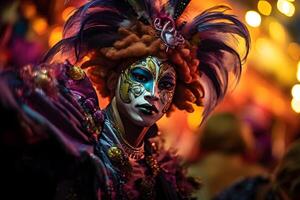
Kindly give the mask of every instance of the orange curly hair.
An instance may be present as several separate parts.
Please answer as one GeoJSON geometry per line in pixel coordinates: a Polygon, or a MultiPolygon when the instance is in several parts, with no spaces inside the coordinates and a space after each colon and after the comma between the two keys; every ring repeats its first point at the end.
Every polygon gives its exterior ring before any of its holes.
{"type": "Polygon", "coordinates": [[[91,59],[83,63],[81,67],[84,68],[88,68],[88,74],[98,91],[102,97],[113,97],[115,88],[117,84],[117,79],[122,70],[137,60],[148,55],[156,56],[163,59],[167,58],[169,62],[174,68],[177,74],[177,82],[172,105],[169,110],[168,113],[174,110],[174,106],[181,110],[185,110],[190,113],[194,111],[192,104],[202,105],[203,89],[200,83],[199,71],[198,70],[199,61],[196,57],[196,48],[195,48],[187,42],[179,48],[166,50],[166,46],[160,38],[156,34],[155,30],[150,26],[145,25],[140,22],[138,22],[128,28],[119,27],[118,32],[122,37],[114,43],[112,47],[107,47],[99,49],[91,54],[91,59]]]}

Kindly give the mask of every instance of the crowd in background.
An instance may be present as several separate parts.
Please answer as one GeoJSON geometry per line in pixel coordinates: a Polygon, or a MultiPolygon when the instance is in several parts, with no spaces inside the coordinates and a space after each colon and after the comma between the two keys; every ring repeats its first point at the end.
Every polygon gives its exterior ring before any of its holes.
{"type": "MultiPolygon", "coordinates": [[[[207,199],[227,200],[241,199],[241,195],[244,199],[291,199],[295,200],[300,199],[300,142],[296,140],[299,136],[298,132],[289,138],[284,145],[284,149],[279,156],[274,148],[274,135],[271,133],[278,127],[277,118],[268,112],[256,111],[257,107],[251,107],[250,104],[243,114],[231,112],[218,112],[207,121],[196,134],[198,139],[194,144],[194,149],[199,149],[196,153],[192,150],[186,160],[191,166],[188,173],[199,178],[203,184],[201,189],[195,196],[200,199],[206,200],[207,199]],[[258,116],[254,116],[255,113],[262,113],[258,116]]],[[[0,69],[11,67],[15,67],[37,63],[41,57],[52,44],[51,38],[56,42],[55,33],[47,31],[51,27],[53,31],[56,25],[55,14],[53,17],[53,12],[57,9],[52,1],[40,1],[36,0],[18,1],[6,1],[0,0],[0,69]]]]}

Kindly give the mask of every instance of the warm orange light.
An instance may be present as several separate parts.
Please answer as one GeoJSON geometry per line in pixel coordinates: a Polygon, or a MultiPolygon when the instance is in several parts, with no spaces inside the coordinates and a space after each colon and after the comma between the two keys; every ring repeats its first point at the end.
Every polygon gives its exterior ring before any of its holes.
{"type": "Polygon", "coordinates": [[[52,47],[59,41],[62,39],[62,27],[57,27],[53,29],[50,34],[49,41],[49,46],[52,47]]]}
{"type": "Polygon", "coordinates": [[[202,119],[203,107],[201,107],[193,106],[195,110],[194,112],[189,114],[187,120],[189,127],[192,130],[196,130],[199,126],[202,119]]]}
{"type": "Polygon", "coordinates": [[[89,56],[84,56],[82,60],[84,62],[85,62],[91,59],[90,58],[89,56]]]}
{"type": "MultiPolygon", "coordinates": [[[[255,48],[258,53],[265,59],[267,58],[268,59],[273,58],[273,59],[269,61],[272,62],[273,65],[275,60],[275,62],[278,62],[278,59],[281,58],[280,54],[276,50],[273,44],[273,41],[270,40],[265,38],[258,38],[255,43],[255,48]]],[[[270,66],[272,66],[271,64],[270,66]]]]}
{"type": "Polygon", "coordinates": [[[300,59],[300,48],[299,44],[298,44],[294,42],[292,44],[291,42],[288,46],[288,50],[287,48],[289,54],[292,58],[292,59],[296,60],[296,61],[300,59]]]}
{"type": "Polygon", "coordinates": [[[287,0],[278,0],[277,3],[277,7],[280,12],[289,17],[293,16],[295,12],[295,8],[294,4],[287,0]]]}
{"type": "Polygon", "coordinates": [[[300,83],[300,62],[299,60],[297,67],[297,79],[300,83]]]}
{"type": "Polygon", "coordinates": [[[291,104],[292,109],[297,113],[300,113],[300,100],[294,99],[292,99],[291,104]]]}
{"type": "MultiPolygon", "coordinates": [[[[83,64],[91,59],[90,55],[87,55],[83,57],[80,61],[81,62],[76,63],[76,65],[81,66],[83,65],[81,64],[83,64]]],[[[86,68],[85,70],[87,70],[86,68]]],[[[87,71],[86,72],[87,74],[87,71]]]]}
{"type": "Polygon", "coordinates": [[[277,41],[283,44],[284,42],[285,44],[286,38],[286,32],[284,26],[279,23],[280,22],[274,21],[269,24],[269,33],[273,40],[277,41]]]}
{"type": "Polygon", "coordinates": [[[23,10],[24,16],[24,17],[28,19],[32,19],[36,14],[37,13],[36,8],[33,4],[25,4],[24,7],[24,12],[23,10]]]}
{"type": "Polygon", "coordinates": [[[300,84],[295,84],[297,85],[294,85],[291,91],[292,95],[294,99],[300,100],[300,84]]]}
{"type": "Polygon", "coordinates": [[[276,80],[277,80],[283,84],[290,85],[294,83],[295,82],[296,74],[295,63],[291,61],[287,55],[287,52],[283,50],[284,45],[282,45],[283,47],[281,48],[277,46],[280,46],[273,41],[273,40],[268,37],[261,37],[263,38],[259,38],[254,42],[255,52],[255,58],[256,62],[260,62],[261,64],[255,68],[265,73],[268,73],[273,75],[276,80]],[[294,79],[290,77],[295,77],[294,79]]]}
{"type": "Polygon", "coordinates": [[[65,21],[67,21],[70,16],[74,13],[76,8],[71,6],[69,7],[67,7],[62,13],[62,19],[65,21]]]}
{"type": "Polygon", "coordinates": [[[261,17],[259,13],[255,11],[248,11],[245,16],[245,19],[247,23],[248,24],[253,27],[257,27],[260,26],[261,22],[261,17]]]}
{"type": "Polygon", "coordinates": [[[259,1],[257,6],[260,13],[264,15],[269,16],[271,14],[272,8],[271,4],[267,1],[263,0],[262,0],[260,1],[259,1]]]}
{"type": "Polygon", "coordinates": [[[35,19],[34,20],[32,26],[34,31],[39,35],[42,35],[46,33],[48,26],[46,19],[40,17],[35,19]]]}

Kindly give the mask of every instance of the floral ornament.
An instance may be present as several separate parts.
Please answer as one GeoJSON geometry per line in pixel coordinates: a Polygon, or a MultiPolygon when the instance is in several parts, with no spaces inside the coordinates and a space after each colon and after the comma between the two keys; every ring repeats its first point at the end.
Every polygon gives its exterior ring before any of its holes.
{"type": "Polygon", "coordinates": [[[173,19],[171,17],[166,16],[166,17],[156,17],[153,23],[155,29],[159,32],[160,32],[160,37],[165,44],[167,48],[166,49],[167,52],[169,48],[175,48],[176,46],[184,44],[185,40],[181,34],[179,34],[175,27],[175,23],[173,19]]]}

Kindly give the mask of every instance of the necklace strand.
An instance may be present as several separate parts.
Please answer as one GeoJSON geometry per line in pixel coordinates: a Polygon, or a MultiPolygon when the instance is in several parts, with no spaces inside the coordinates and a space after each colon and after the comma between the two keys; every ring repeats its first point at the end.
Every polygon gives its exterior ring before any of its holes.
{"type": "MultiPolygon", "coordinates": [[[[134,147],[128,143],[128,141],[123,137],[124,133],[123,135],[124,130],[118,125],[117,115],[116,117],[113,109],[110,109],[109,113],[111,120],[110,120],[113,127],[116,131],[117,134],[116,135],[120,142],[125,154],[130,158],[136,160],[140,160],[144,158],[144,141],[140,147],[134,147]]],[[[120,121],[119,123],[121,123],[120,121]]]]}

